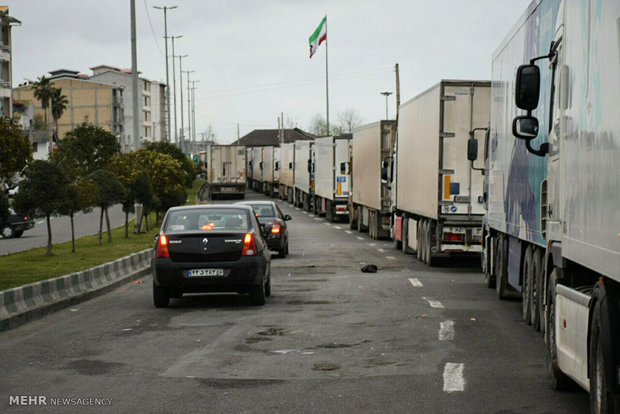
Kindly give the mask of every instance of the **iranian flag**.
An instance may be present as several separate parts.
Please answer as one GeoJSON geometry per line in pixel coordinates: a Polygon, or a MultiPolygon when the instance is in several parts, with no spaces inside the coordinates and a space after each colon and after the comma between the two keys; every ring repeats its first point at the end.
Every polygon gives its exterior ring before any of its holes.
{"type": "Polygon", "coordinates": [[[310,59],[317,50],[320,44],[327,39],[327,20],[326,15],[322,20],[320,24],[310,37],[309,39],[310,51],[310,59]]]}

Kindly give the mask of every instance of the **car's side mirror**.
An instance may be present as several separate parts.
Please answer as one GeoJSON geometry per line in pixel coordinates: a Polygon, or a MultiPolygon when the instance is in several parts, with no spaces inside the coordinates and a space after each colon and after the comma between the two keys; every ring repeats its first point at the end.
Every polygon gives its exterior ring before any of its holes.
{"type": "Polygon", "coordinates": [[[512,132],[514,136],[520,139],[531,140],[537,137],[539,128],[539,126],[537,118],[530,116],[518,116],[514,118],[512,125],[512,132]]]}
{"type": "Polygon", "coordinates": [[[470,138],[467,143],[467,157],[469,161],[476,161],[478,156],[478,143],[477,139],[473,138],[470,138]]]}
{"type": "Polygon", "coordinates": [[[540,70],[538,66],[531,64],[519,66],[516,77],[515,96],[516,106],[521,109],[528,111],[534,110],[538,105],[540,89],[540,70]]]}
{"type": "Polygon", "coordinates": [[[293,219],[292,218],[291,216],[287,214],[288,215],[284,215],[284,219],[285,221],[289,221],[293,219]]]}

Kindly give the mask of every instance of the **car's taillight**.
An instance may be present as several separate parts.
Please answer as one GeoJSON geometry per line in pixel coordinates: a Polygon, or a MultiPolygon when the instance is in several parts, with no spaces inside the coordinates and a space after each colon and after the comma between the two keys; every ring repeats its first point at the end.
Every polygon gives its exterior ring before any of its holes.
{"type": "Polygon", "coordinates": [[[28,217],[26,215],[24,218],[24,221],[28,221],[28,217]]]}
{"type": "Polygon", "coordinates": [[[272,226],[271,233],[278,234],[276,233],[280,233],[281,229],[281,227],[279,223],[278,222],[274,222],[272,226]]]}
{"type": "Polygon", "coordinates": [[[444,236],[444,241],[453,242],[463,242],[465,238],[465,234],[451,233],[446,232],[443,236],[444,236]]]}
{"type": "Polygon", "coordinates": [[[252,233],[247,233],[244,238],[244,241],[242,255],[245,256],[251,256],[256,255],[256,248],[254,240],[254,237],[252,233]]]}
{"type": "Polygon", "coordinates": [[[157,246],[156,257],[159,258],[169,258],[170,256],[168,248],[168,243],[167,236],[165,235],[160,235],[157,246]]]}

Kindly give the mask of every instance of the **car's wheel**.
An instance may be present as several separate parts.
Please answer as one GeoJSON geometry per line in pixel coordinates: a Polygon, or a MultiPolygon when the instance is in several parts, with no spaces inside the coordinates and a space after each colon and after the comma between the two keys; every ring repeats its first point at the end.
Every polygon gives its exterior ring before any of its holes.
{"type": "Polygon", "coordinates": [[[10,238],[14,237],[14,231],[12,227],[8,225],[6,225],[1,229],[1,233],[4,239],[5,238],[10,238]]]}
{"type": "Polygon", "coordinates": [[[531,324],[531,309],[532,291],[533,269],[532,262],[533,258],[532,247],[528,246],[526,250],[523,265],[523,272],[522,295],[522,318],[527,324],[531,324]]]}
{"type": "Polygon", "coordinates": [[[287,240],[285,248],[285,254],[288,255],[289,253],[289,245],[288,240],[287,240]]]}
{"type": "Polygon", "coordinates": [[[21,237],[23,234],[23,230],[19,230],[21,231],[15,231],[14,233],[14,237],[21,237]]]}
{"type": "Polygon", "coordinates": [[[540,282],[542,275],[541,269],[542,267],[542,257],[540,248],[534,248],[532,263],[532,276],[530,290],[531,290],[530,313],[530,323],[537,331],[541,329],[540,312],[540,308],[542,304],[540,289],[542,284],[540,282]]]}
{"type": "Polygon", "coordinates": [[[262,283],[251,287],[250,292],[250,297],[252,305],[257,306],[261,306],[265,304],[266,292],[266,283],[262,283]]]}
{"type": "Polygon", "coordinates": [[[571,381],[558,367],[556,343],[555,322],[555,287],[558,276],[557,270],[554,270],[550,276],[547,286],[547,302],[546,333],[547,359],[547,371],[548,375],[551,380],[551,387],[555,390],[564,390],[568,388],[571,381]]]}
{"type": "Polygon", "coordinates": [[[285,246],[280,249],[276,250],[278,251],[278,257],[281,258],[285,258],[286,256],[286,246],[285,246]]]}
{"type": "Polygon", "coordinates": [[[265,296],[267,297],[271,296],[271,283],[270,278],[269,276],[267,283],[265,285],[265,296]]]}
{"type": "Polygon", "coordinates": [[[154,304],[156,308],[165,308],[169,306],[170,297],[168,292],[166,288],[154,285],[153,286],[153,298],[154,304]]]}

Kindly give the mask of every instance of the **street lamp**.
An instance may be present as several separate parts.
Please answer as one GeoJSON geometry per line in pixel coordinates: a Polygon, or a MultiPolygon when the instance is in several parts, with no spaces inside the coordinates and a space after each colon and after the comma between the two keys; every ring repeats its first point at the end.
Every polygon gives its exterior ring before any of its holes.
{"type": "Polygon", "coordinates": [[[188,110],[187,114],[188,118],[188,133],[189,141],[193,140],[192,139],[192,131],[191,110],[191,94],[190,89],[191,91],[190,85],[191,81],[190,80],[190,74],[195,72],[195,70],[190,70],[192,71],[187,70],[189,71],[183,71],[186,73],[187,79],[187,92],[188,110]]]}
{"type": "Polygon", "coordinates": [[[382,92],[380,94],[385,96],[386,100],[386,120],[388,120],[388,96],[392,94],[392,92],[386,91],[382,92]]]}
{"type": "Polygon", "coordinates": [[[178,143],[177,132],[177,117],[176,94],[176,81],[175,64],[174,60],[175,54],[174,40],[183,37],[183,34],[178,36],[169,36],[172,40],[172,52],[173,74],[173,91],[174,99],[173,97],[174,103],[174,131],[175,143],[178,143]]]}
{"type": "Polygon", "coordinates": [[[180,83],[180,114],[181,124],[179,140],[179,146],[182,152],[184,152],[184,140],[183,131],[184,127],[183,120],[183,93],[182,72],[183,74],[182,65],[182,59],[190,55],[183,55],[177,56],[179,59],[180,83]]]}
{"type": "Polygon", "coordinates": [[[167,10],[172,10],[178,7],[176,5],[171,7],[163,6],[165,7],[153,6],[156,9],[163,9],[164,13],[165,34],[164,38],[165,38],[166,76],[166,94],[167,116],[167,132],[166,141],[171,142],[171,132],[170,128],[171,124],[170,99],[169,69],[168,60],[169,62],[168,53],[168,46],[167,23],[167,10]]]}

